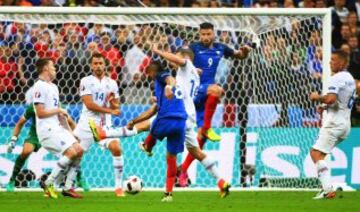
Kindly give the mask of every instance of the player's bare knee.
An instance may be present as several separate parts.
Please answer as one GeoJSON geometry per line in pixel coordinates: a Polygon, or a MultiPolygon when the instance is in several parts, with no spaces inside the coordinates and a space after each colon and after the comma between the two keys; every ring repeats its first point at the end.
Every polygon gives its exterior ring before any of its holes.
{"type": "Polygon", "coordinates": [[[34,151],[31,149],[23,149],[23,150],[20,156],[24,159],[28,157],[29,157],[29,155],[34,151]]]}
{"type": "Polygon", "coordinates": [[[32,152],[33,151],[24,151],[20,154],[20,158],[23,160],[26,160],[30,155],[32,152]]]}
{"type": "Polygon", "coordinates": [[[223,88],[219,87],[221,86],[215,85],[213,85],[209,87],[208,90],[207,94],[210,95],[211,95],[215,96],[219,98],[223,96],[224,94],[224,92],[223,88]]]}
{"type": "Polygon", "coordinates": [[[203,139],[202,129],[203,128],[199,127],[197,133],[197,138],[201,140],[203,139]]]}
{"type": "Polygon", "coordinates": [[[108,147],[113,156],[121,156],[122,153],[119,142],[117,141],[112,141],[110,142],[108,147]]]}
{"type": "Polygon", "coordinates": [[[310,154],[311,157],[314,163],[315,163],[320,160],[323,159],[323,153],[315,149],[311,149],[310,154]]]}
{"type": "Polygon", "coordinates": [[[193,148],[188,148],[188,150],[190,153],[195,159],[200,161],[204,159],[205,158],[205,154],[199,149],[201,148],[195,147],[191,147],[193,148]]]}
{"type": "Polygon", "coordinates": [[[77,157],[80,158],[83,156],[84,151],[81,147],[76,149],[77,153],[77,157]]]}
{"type": "Polygon", "coordinates": [[[62,154],[67,157],[71,160],[73,160],[77,158],[77,152],[73,146],[70,147],[62,154]]]}
{"type": "Polygon", "coordinates": [[[175,154],[173,154],[169,152],[168,151],[166,157],[170,159],[176,159],[177,157],[177,155],[175,154]]]}
{"type": "Polygon", "coordinates": [[[81,158],[84,152],[83,148],[81,147],[79,143],[74,143],[72,147],[73,147],[76,153],[76,157],[79,158],[81,158]]]}
{"type": "Polygon", "coordinates": [[[206,155],[200,148],[197,148],[198,150],[197,149],[198,153],[198,160],[201,161],[204,159],[205,159],[206,155]]]}

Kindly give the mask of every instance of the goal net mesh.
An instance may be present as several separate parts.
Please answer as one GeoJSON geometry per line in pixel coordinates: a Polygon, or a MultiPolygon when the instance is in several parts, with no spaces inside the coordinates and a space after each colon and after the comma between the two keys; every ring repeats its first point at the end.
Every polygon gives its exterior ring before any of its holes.
{"type": "MultiPolygon", "coordinates": [[[[0,184],[5,185],[10,178],[16,157],[20,154],[30,123],[25,124],[13,153],[6,153],[6,144],[11,137],[14,126],[24,112],[32,86],[38,77],[34,65],[37,58],[50,57],[55,62],[57,70],[56,83],[59,87],[61,102],[67,109],[74,120],[78,120],[81,109],[81,101],[78,90],[81,78],[91,74],[89,59],[92,53],[97,51],[104,55],[108,62],[107,69],[111,77],[117,81],[121,98],[121,116],[112,118],[114,126],[122,126],[150,106],[151,84],[144,71],[151,58],[149,49],[153,43],[159,43],[163,49],[173,52],[180,47],[184,47],[198,40],[199,24],[206,21],[214,24],[217,42],[224,43],[235,49],[250,43],[254,48],[246,60],[236,60],[229,58],[222,58],[217,71],[216,82],[225,89],[225,94],[217,108],[212,125],[223,137],[220,143],[207,142],[204,148],[205,152],[218,161],[220,173],[234,185],[239,186],[241,182],[254,186],[305,187],[317,186],[317,181],[312,179],[315,175],[308,152],[316,136],[319,118],[316,114],[315,107],[308,99],[308,94],[312,91],[320,91],[322,87],[322,47],[323,17],[315,15],[279,15],[275,16],[261,15],[110,15],[48,14],[0,14],[0,184]]],[[[124,176],[136,175],[143,179],[146,187],[163,187],[165,182],[166,164],[164,143],[158,143],[154,150],[154,156],[149,158],[139,150],[138,145],[145,137],[146,133],[121,140],[125,161],[124,176]]],[[[83,175],[91,188],[113,187],[114,183],[111,153],[94,144],[84,157],[81,166],[83,175]]],[[[51,155],[44,149],[40,149],[37,153],[33,153],[17,178],[17,186],[30,187],[38,187],[38,179],[55,165],[56,157],[51,155]]],[[[198,164],[194,163],[188,172],[192,182],[191,186],[204,187],[215,187],[215,180],[198,164]]],[[[178,164],[185,158],[185,153],[179,157],[178,164]]]]}

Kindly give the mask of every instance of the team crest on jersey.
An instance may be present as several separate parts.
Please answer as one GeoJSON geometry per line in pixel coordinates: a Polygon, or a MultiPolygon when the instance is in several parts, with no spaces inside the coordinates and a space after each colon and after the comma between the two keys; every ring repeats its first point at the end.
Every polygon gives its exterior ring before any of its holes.
{"type": "Polygon", "coordinates": [[[62,141],[60,142],[63,147],[65,144],[65,143],[66,142],[62,141]]]}
{"type": "Polygon", "coordinates": [[[216,51],[216,54],[219,55],[220,53],[220,51],[216,51]]]}

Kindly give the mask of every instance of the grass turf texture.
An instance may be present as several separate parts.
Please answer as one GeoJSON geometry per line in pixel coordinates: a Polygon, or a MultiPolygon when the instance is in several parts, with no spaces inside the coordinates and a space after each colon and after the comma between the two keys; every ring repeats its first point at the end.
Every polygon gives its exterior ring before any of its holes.
{"type": "Polygon", "coordinates": [[[84,199],[75,199],[65,198],[59,194],[59,199],[50,199],[43,197],[43,193],[39,192],[18,192],[12,193],[0,192],[0,207],[1,211],[22,211],[20,212],[30,211],[34,212],[41,211],[74,211],[78,212],[83,211],[95,211],[99,212],[108,211],[165,211],[169,212],[180,211],[192,211],[196,212],[205,211],[244,211],[248,210],[252,212],[257,211],[356,211],[360,211],[360,191],[356,192],[340,192],[334,200],[311,200],[316,192],[232,192],[231,195],[224,199],[220,199],[217,192],[174,192],[174,201],[170,203],[161,203],[162,192],[145,192],[135,195],[128,195],[124,198],[116,198],[112,192],[90,192],[84,193],[84,199]]]}

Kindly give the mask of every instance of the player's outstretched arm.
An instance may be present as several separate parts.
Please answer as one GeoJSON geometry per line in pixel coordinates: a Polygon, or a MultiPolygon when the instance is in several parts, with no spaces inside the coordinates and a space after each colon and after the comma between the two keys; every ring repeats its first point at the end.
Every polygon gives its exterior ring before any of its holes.
{"type": "Polygon", "coordinates": [[[152,108],[150,108],[146,111],[145,111],[142,113],[137,117],[132,120],[127,124],[127,128],[129,129],[133,129],[134,125],[143,121],[146,120],[150,119],[151,117],[157,113],[157,109],[158,109],[156,104],[155,104],[150,107],[152,108]]]}
{"type": "Polygon", "coordinates": [[[163,51],[158,49],[157,44],[154,44],[152,48],[152,51],[162,57],[166,60],[170,62],[174,63],[178,65],[183,66],[186,64],[186,60],[185,59],[178,56],[172,53],[163,51]]]}
{"type": "Polygon", "coordinates": [[[41,119],[44,118],[45,118],[62,113],[65,115],[67,115],[67,112],[60,108],[48,109],[47,111],[44,107],[44,104],[40,103],[35,103],[35,106],[36,116],[41,119]]]}
{"type": "Polygon", "coordinates": [[[87,108],[88,109],[92,111],[102,113],[106,113],[114,115],[120,115],[120,110],[118,108],[114,109],[100,106],[94,102],[93,103],[92,96],[90,95],[84,95],[83,97],[82,95],[82,100],[85,105],[87,108]]]}
{"type": "Polygon", "coordinates": [[[243,46],[239,48],[240,49],[234,51],[234,57],[238,59],[243,59],[247,58],[247,57],[249,53],[252,49],[250,46],[246,45],[243,46]]]}

